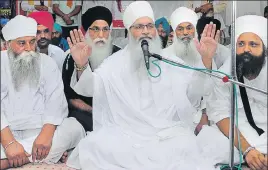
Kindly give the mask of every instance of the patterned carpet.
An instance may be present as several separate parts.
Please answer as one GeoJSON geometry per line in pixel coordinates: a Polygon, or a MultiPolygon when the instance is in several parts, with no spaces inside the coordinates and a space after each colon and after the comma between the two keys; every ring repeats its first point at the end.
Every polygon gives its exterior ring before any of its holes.
{"type": "Polygon", "coordinates": [[[46,165],[48,164],[37,164],[35,165],[29,164],[19,168],[13,168],[8,170],[75,170],[75,169],[68,167],[64,164],[60,163],[62,164],[46,165]]]}

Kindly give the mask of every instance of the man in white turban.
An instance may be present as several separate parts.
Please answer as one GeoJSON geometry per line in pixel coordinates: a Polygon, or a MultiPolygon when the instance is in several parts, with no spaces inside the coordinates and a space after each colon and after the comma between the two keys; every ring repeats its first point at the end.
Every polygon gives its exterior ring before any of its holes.
{"type": "MultiPolygon", "coordinates": [[[[197,14],[192,10],[188,8],[184,7],[178,7],[172,14],[170,18],[172,27],[174,31],[175,35],[173,38],[173,44],[164,50],[164,53],[168,54],[171,57],[177,57],[183,60],[186,64],[194,67],[198,67],[198,63],[200,63],[202,59],[201,54],[198,50],[195,44],[198,40],[197,39],[198,36],[196,26],[197,26],[198,18],[197,14]]],[[[203,98],[202,102],[195,106],[196,110],[194,114],[194,121],[197,125],[195,131],[196,135],[201,129],[203,125],[208,124],[208,121],[205,108],[206,108],[206,96],[202,96],[203,98]]],[[[213,69],[217,69],[223,64],[224,58],[228,58],[225,56],[230,56],[231,53],[229,49],[217,43],[217,50],[213,59],[213,69]],[[225,50],[223,48],[227,49],[224,55],[221,53],[225,50]]],[[[220,35],[219,29],[214,36],[217,42],[220,35]]],[[[208,82],[205,86],[209,90],[211,86],[208,82]]],[[[205,39],[200,43],[207,43],[205,39]]],[[[213,24],[215,30],[217,25],[213,24]]],[[[207,69],[211,69],[211,67],[207,67],[207,69]]]]}
{"type": "Polygon", "coordinates": [[[34,19],[19,15],[9,21],[2,30],[4,37],[8,44],[8,51],[1,51],[1,169],[4,169],[21,166],[30,162],[35,162],[58,163],[64,152],[75,147],[78,143],[80,139],[84,137],[85,133],[82,126],[73,118],[66,118],[68,113],[67,103],[65,97],[63,89],[63,85],[60,72],[54,60],[44,54],[36,52],[36,43],[37,24],[34,19]],[[18,24],[20,27],[18,30],[18,24]]]}
{"type": "MultiPolygon", "coordinates": [[[[235,163],[239,163],[239,156],[241,156],[243,162],[247,163],[251,169],[258,170],[262,170],[267,169],[267,95],[256,91],[236,86],[236,90],[238,102],[238,124],[236,130],[234,143],[235,145],[235,149],[234,153],[235,163]],[[240,142],[237,140],[238,138],[236,134],[239,134],[240,142]],[[240,150],[242,155],[238,154],[240,150]],[[241,146],[239,148],[239,142],[241,146]]],[[[236,71],[238,81],[265,91],[267,91],[267,19],[261,16],[249,15],[238,17],[237,19],[235,25],[236,45],[236,71]]],[[[208,127],[204,127],[198,136],[200,147],[204,153],[211,156],[214,160],[214,164],[219,163],[228,163],[229,153],[229,118],[231,110],[230,108],[231,84],[229,83],[224,84],[221,80],[215,80],[215,85],[214,89],[209,97],[207,104],[207,109],[208,117],[215,122],[217,126],[208,127]]],[[[220,70],[230,75],[231,73],[231,59],[228,59],[220,70]]]]}
{"type": "MultiPolygon", "coordinates": [[[[156,30],[153,11],[148,1],[135,1],[126,8],[123,18],[124,24],[129,33],[129,44],[123,49],[109,57],[93,73],[87,63],[87,58],[90,54],[90,47],[85,44],[81,31],[79,37],[77,32],[71,33],[72,41],[69,38],[71,52],[77,68],[72,78],[74,89],[77,93],[90,96],[93,95],[93,132],[90,132],[86,138],[82,139],[78,146],[69,157],[66,165],[79,169],[101,169],[118,170],[122,169],[145,170],[171,170],[180,169],[187,170],[189,169],[194,170],[203,169],[207,170],[214,169],[211,162],[206,158],[200,155],[193,132],[193,124],[191,115],[193,103],[198,103],[203,95],[204,83],[206,75],[200,78],[199,72],[192,72],[189,75],[189,70],[173,66],[159,61],[155,61],[157,65],[161,68],[161,75],[157,76],[159,69],[156,65],[150,64],[149,73],[155,77],[150,77],[144,63],[144,58],[141,46],[141,41],[146,40],[149,45],[149,52],[162,55],[161,50],[161,42],[156,30]]],[[[197,44],[202,54],[203,62],[199,63],[201,68],[211,65],[211,61],[216,49],[216,42],[212,37],[204,35],[210,44],[197,44]],[[208,48],[213,50],[206,53],[208,48]]],[[[209,36],[213,31],[211,26],[209,36]]]]}

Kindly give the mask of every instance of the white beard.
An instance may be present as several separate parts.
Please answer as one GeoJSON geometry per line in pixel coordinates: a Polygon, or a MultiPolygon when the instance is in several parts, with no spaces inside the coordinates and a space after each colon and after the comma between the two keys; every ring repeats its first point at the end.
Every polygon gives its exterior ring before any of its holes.
{"type": "MultiPolygon", "coordinates": [[[[147,40],[149,48],[149,52],[159,54],[161,51],[162,47],[162,43],[160,38],[159,35],[156,35],[156,37],[149,39],[151,38],[143,38],[141,37],[137,39],[139,40],[135,40],[133,36],[130,33],[129,38],[129,48],[130,52],[133,62],[141,66],[145,67],[144,61],[144,57],[143,52],[141,46],[141,42],[143,39],[147,40]]],[[[151,57],[150,59],[152,59],[151,57]]]]}
{"type": "Polygon", "coordinates": [[[8,53],[11,73],[12,79],[13,84],[16,91],[19,91],[21,86],[24,84],[28,84],[31,88],[35,88],[38,86],[40,77],[40,54],[33,51],[27,52],[25,51],[19,55],[15,53],[10,49],[9,48],[8,53]]]}
{"type": "Polygon", "coordinates": [[[90,45],[92,48],[92,52],[90,57],[89,58],[89,62],[93,72],[103,61],[105,59],[112,54],[113,45],[112,43],[112,39],[110,35],[108,39],[109,40],[102,38],[104,39],[96,38],[93,42],[89,35],[90,34],[86,33],[85,38],[86,41],[88,45],[90,45]]]}
{"type": "Polygon", "coordinates": [[[194,42],[192,38],[189,42],[184,42],[180,39],[175,36],[174,35],[173,41],[175,49],[176,56],[177,56],[182,59],[185,63],[191,66],[193,66],[198,62],[200,61],[201,57],[198,51],[197,50],[194,42]]]}

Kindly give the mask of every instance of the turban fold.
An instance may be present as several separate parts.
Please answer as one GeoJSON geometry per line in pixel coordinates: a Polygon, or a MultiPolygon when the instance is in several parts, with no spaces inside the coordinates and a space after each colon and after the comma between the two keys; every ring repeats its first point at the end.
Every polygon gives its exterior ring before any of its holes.
{"type": "Polygon", "coordinates": [[[89,8],[82,16],[82,25],[85,31],[87,31],[90,26],[91,26],[94,21],[99,20],[103,20],[107,22],[110,27],[111,25],[113,20],[111,11],[107,8],[102,6],[96,6],[92,8],[89,8]]]}
{"type": "Polygon", "coordinates": [[[267,20],[265,17],[254,15],[247,15],[239,17],[236,19],[235,28],[236,42],[240,35],[244,33],[249,32],[253,33],[259,36],[262,40],[266,48],[267,46],[267,20]]]}
{"type": "Polygon", "coordinates": [[[198,15],[192,10],[188,8],[184,7],[180,7],[178,8],[172,13],[171,17],[170,21],[171,19],[171,25],[174,31],[175,29],[176,31],[177,26],[182,23],[184,22],[188,22],[192,24],[195,28],[198,20],[198,15]]]}
{"type": "Polygon", "coordinates": [[[167,34],[167,36],[170,32],[170,26],[166,18],[162,17],[162,18],[157,19],[155,22],[156,27],[158,28],[161,23],[162,25],[164,30],[167,34]]]}
{"type": "Polygon", "coordinates": [[[46,11],[37,11],[39,12],[34,12],[30,13],[28,17],[30,17],[36,20],[37,24],[38,24],[42,25],[46,27],[52,32],[53,30],[54,19],[53,18],[51,14],[52,13],[50,13],[46,11]]]}
{"type": "Polygon", "coordinates": [[[128,30],[134,22],[138,19],[142,17],[147,17],[151,18],[155,23],[154,14],[151,5],[146,1],[134,1],[126,8],[124,13],[123,16],[123,21],[124,25],[128,30]]]}
{"type": "Polygon", "coordinates": [[[35,20],[31,18],[23,16],[24,15],[17,15],[12,19],[2,28],[2,32],[3,36],[6,41],[13,40],[21,37],[30,36],[36,36],[37,30],[37,24],[35,20]]]}

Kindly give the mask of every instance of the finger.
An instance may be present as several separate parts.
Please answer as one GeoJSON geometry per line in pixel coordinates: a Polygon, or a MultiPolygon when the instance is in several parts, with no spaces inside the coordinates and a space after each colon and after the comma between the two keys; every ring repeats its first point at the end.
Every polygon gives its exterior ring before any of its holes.
{"type": "Polygon", "coordinates": [[[13,162],[14,164],[13,163],[14,167],[18,167],[18,160],[16,156],[16,160],[15,158],[13,162]]]}
{"type": "Polygon", "coordinates": [[[212,32],[213,24],[207,24],[209,25],[208,28],[207,33],[207,37],[212,37],[212,32]]]}
{"type": "Polygon", "coordinates": [[[77,43],[81,42],[79,34],[77,30],[78,29],[74,29],[74,33],[76,40],[77,43]]]}
{"type": "Polygon", "coordinates": [[[202,33],[201,38],[204,37],[208,36],[207,35],[207,31],[208,31],[209,24],[206,24],[206,25],[202,33]]]}
{"type": "Polygon", "coordinates": [[[18,167],[22,166],[23,164],[23,158],[21,156],[18,160],[18,167]]]}
{"type": "Polygon", "coordinates": [[[251,163],[252,164],[248,164],[251,170],[256,170],[256,169],[255,165],[251,163]]]}
{"type": "Polygon", "coordinates": [[[215,41],[218,42],[219,42],[220,38],[220,31],[219,29],[216,33],[215,37],[215,41]]]}
{"type": "Polygon", "coordinates": [[[26,157],[30,157],[32,155],[26,152],[25,153],[26,157]]]}
{"type": "Polygon", "coordinates": [[[37,152],[37,149],[35,145],[34,146],[32,152],[32,158],[33,164],[35,162],[36,158],[37,154],[36,156],[37,152]]]}
{"type": "Polygon", "coordinates": [[[22,165],[26,164],[27,160],[26,154],[22,159],[22,165]]]}
{"type": "Polygon", "coordinates": [[[70,31],[70,34],[73,45],[74,44],[78,43],[76,41],[76,39],[73,31],[70,31]]]}
{"type": "Polygon", "coordinates": [[[194,43],[198,51],[200,50],[200,43],[195,37],[194,39],[194,43]]]}
{"type": "Polygon", "coordinates": [[[259,158],[256,158],[255,163],[255,167],[256,165],[257,169],[262,169],[264,166],[259,158]]]}
{"type": "Polygon", "coordinates": [[[48,155],[50,150],[51,149],[47,149],[45,152],[44,160],[48,155]]]}
{"type": "Polygon", "coordinates": [[[216,24],[213,24],[212,26],[211,37],[215,38],[213,37],[215,37],[216,29],[216,24]]]}
{"type": "Polygon", "coordinates": [[[268,167],[267,166],[267,160],[262,154],[259,158],[262,168],[268,167]]]}
{"type": "Polygon", "coordinates": [[[9,165],[10,167],[14,167],[14,161],[12,157],[11,159],[7,160],[9,161],[9,165]]]}
{"type": "Polygon", "coordinates": [[[37,160],[41,160],[42,155],[42,151],[43,149],[39,147],[37,151],[37,160]]]}
{"type": "Polygon", "coordinates": [[[84,42],[85,40],[84,36],[81,30],[79,29],[78,31],[81,42],[84,42]]]}
{"type": "Polygon", "coordinates": [[[73,45],[71,41],[70,37],[67,37],[67,41],[70,49],[71,48],[72,48],[73,45]]]}
{"type": "Polygon", "coordinates": [[[47,149],[45,148],[43,148],[42,151],[40,158],[40,160],[43,160],[46,156],[47,149]]]}

